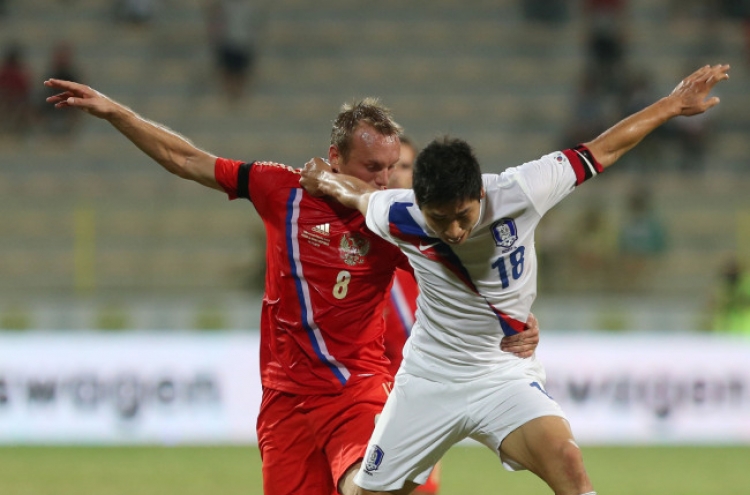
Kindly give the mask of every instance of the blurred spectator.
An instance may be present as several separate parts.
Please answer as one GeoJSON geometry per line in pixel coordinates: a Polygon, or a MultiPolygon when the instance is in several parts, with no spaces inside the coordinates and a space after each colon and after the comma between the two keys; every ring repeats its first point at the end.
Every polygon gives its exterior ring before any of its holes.
{"type": "Polygon", "coordinates": [[[667,9],[668,21],[678,23],[682,21],[688,22],[687,28],[694,34],[695,45],[691,49],[691,53],[695,56],[709,60],[716,58],[723,58],[726,54],[723,42],[723,34],[722,22],[723,16],[720,4],[721,0],[669,0],[667,9]]]}
{"type": "Polygon", "coordinates": [[[627,4],[627,0],[585,0],[583,6],[587,29],[587,70],[596,74],[596,81],[608,92],[618,93],[622,89],[620,85],[626,73],[625,67],[626,49],[625,28],[627,4]]]}
{"type": "Polygon", "coordinates": [[[25,134],[29,129],[33,115],[31,95],[31,72],[25,60],[21,46],[13,43],[6,50],[0,70],[0,117],[0,133],[25,134]]]}
{"type": "Polygon", "coordinates": [[[221,80],[223,89],[230,101],[236,101],[242,97],[251,81],[255,69],[256,55],[256,45],[263,15],[261,7],[247,0],[209,0],[207,8],[207,21],[209,38],[221,80]]]}
{"type": "Polygon", "coordinates": [[[674,168],[684,172],[704,172],[712,136],[712,119],[704,113],[689,119],[682,117],[675,118],[662,127],[662,131],[660,135],[668,146],[668,150],[672,152],[670,157],[674,162],[674,168]]]}
{"type": "Polygon", "coordinates": [[[596,22],[598,20],[603,18],[609,20],[616,19],[624,16],[628,7],[628,0],[584,0],[582,4],[584,13],[588,20],[596,22]]]}
{"type": "Polygon", "coordinates": [[[721,6],[722,14],[727,18],[739,21],[742,25],[744,40],[744,47],[746,63],[750,64],[750,0],[721,0],[721,6]]]}
{"type": "Polygon", "coordinates": [[[608,221],[606,211],[603,207],[595,205],[589,205],[580,215],[568,229],[569,242],[572,262],[566,279],[572,288],[589,291],[594,290],[599,291],[607,288],[610,284],[615,257],[616,233],[612,228],[612,223],[608,221]]]}
{"type": "Polygon", "coordinates": [[[148,23],[153,17],[156,6],[154,0],[115,0],[114,6],[116,19],[135,25],[142,25],[148,23]]]}
{"type": "Polygon", "coordinates": [[[750,0],[720,0],[720,7],[722,14],[726,17],[731,19],[744,20],[748,19],[750,16],[750,0]]]}
{"type": "Polygon", "coordinates": [[[570,0],[522,0],[521,5],[524,18],[529,21],[533,21],[542,22],[550,24],[561,24],[565,22],[569,19],[569,6],[570,0]]]}
{"type": "MultiPolygon", "coordinates": [[[[47,96],[52,96],[58,92],[45,88],[45,94],[39,112],[45,130],[54,136],[69,137],[79,125],[81,113],[70,111],[59,111],[44,101],[47,96]]],[[[49,64],[44,75],[44,79],[53,78],[81,82],[85,81],[74,61],[74,53],[73,46],[65,40],[56,44],[51,53],[49,64]]]]}
{"type": "Polygon", "coordinates": [[[667,6],[667,11],[670,18],[673,19],[683,18],[688,19],[702,19],[708,16],[713,16],[717,14],[716,4],[716,0],[669,0],[667,6]]]}
{"type": "Polygon", "coordinates": [[[600,133],[607,128],[607,123],[613,121],[611,99],[607,97],[596,81],[596,74],[585,70],[579,80],[573,100],[573,107],[569,114],[569,120],[564,127],[564,132],[560,149],[565,149],[581,143],[600,133]]]}
{"type": "Polygon", "coordinates": [[[643,289],[641,280],[644,275],[653,272],[655,262],[667,248],[665,228],[653,206],[651,192],[643,185],[639,185],[628,198],[626,216],[620,230],[618,240],[620,272],[621,272],[619,288],[626,290],[636,290],[643,289]]]}
{"type": "Polygon", "coordinates": [[[673,147],[677,154],[675,158],[677,169],[686,172],[699,172],[704,170],[710,142],[710,120],[701,115],[697,115],[695,121],[681,117],[677,118],[664,127],[663,135],[673,147]]]}
{"type": "MultiPolygon", "coordinates": [[[[628,115],[638,112],[657,99],[651,74],[643,70],[632,70],[623,87],[618,118],[622,118],[628,115]]],[[[657,129],[623,158],[623,166],[616,172],[625,171],[645,172],[653,168],[653,164],[662,159],[666,130],[661,127],[657,129]]]]}
{"type": "Polygon", "coordinates": [[[586,51],[582,73],[579,80],[570,121],[563,136],[563,147],[569,147],[598,134],[606,128],[608,123],[620,117],[620,107],[623,96],[627,71],[625,67],[626,53],[624,30],[626,0],[584,0],[582,7],[582,14],[584,18],[586,51]]]}
{"type": "Polygon", "coordinates": [[[750,277],[735,257],[731,257],[726,263],[722,270],[717,294],[714,301],[714,318],[713,327],[715,331],[750,335],[750,277]]]}

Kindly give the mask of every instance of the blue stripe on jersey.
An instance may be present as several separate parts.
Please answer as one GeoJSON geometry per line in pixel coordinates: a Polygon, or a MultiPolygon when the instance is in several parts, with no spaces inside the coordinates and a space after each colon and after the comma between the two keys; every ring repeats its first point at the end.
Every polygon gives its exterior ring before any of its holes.
{"type": "Polygon", "coordinates": [[[478,290],[460,259],[449,246],[438,238],[430,237],[425,232],[416,222],[408,210],[414,203],[395,202],[389,209],[389,228],[391,235],[413,245],[427,258],[442,264],[457,276],[470,290],[483,299],[496,316],[505,335],[513,335],[525,329],[525,324],[512,318],[496,308],[478,290]]]}
{"type": "Polygon", "coordinates": [[[397,313],[403,331],[406,337],[410,336],[411,329],[414,322],[414,315],[399,283],[397,278],[394,280],[390,295],[393,306],[397,313]]]}
{"type": "Polygon", "coordinates": [[[299,205],[303,195],[301,189],[292,189],[287,202],[286,233],[287,250],[291,273],[294,279],[301,312],[301,322],[316,354],[323,363],[327,365],[341,384],[345,384],[350,376],[350,372],[329,353],[321,332],[314,320],[309,288],[304,275],[300,258],[298,235],[299,205]]]}

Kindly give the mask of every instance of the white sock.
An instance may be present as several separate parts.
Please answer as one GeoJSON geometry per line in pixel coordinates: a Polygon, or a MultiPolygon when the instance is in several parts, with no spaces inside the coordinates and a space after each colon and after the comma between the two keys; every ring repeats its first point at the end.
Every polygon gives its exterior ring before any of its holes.
{"type": "Polygon", "coordinates": [[[595,491],[590,491],[592,492],[588,492],[580,495],[597,495],[595,491]]]}

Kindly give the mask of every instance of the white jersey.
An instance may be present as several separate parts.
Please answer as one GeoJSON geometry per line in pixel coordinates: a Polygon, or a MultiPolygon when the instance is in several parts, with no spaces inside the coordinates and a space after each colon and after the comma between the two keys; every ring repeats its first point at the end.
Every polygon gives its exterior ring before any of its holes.
{"type": "Polygon", "coordinates": [[[404,350],[403,370],[412,374],[439,379],[468,380],[501,367],[539,366],[534,358],[522,359],[500,350],[502,336],[522,331],[536,295],[537,263],[534,244],[534,232],[542,216],[581,183],[602,170],[584,147],[556,152],[498,174],[483,174],[482,179],[485,192],[478,221],[468,238],[461,245],[447,245],[427,225],[415,201],[413,191],[401,189],[374,192],[371,196],[366,218],[368,227],[377,234],[399,246],[409,259],[420,287],[415,326],[404,350]]]}

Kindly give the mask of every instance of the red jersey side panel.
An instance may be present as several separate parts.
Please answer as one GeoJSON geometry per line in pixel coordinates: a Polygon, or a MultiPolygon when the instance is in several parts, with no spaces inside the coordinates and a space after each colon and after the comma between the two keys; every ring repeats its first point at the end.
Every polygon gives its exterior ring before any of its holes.
{"type": "Polygon", "coordinates": [[[231,199],[248,196],[264,222],[267,235],[266,258],[266,282],[261,321],[261,379],[265,387],[297,394],[319,394],[339,391],[351,376],[387,372],[387,361],[384,357],[383,330],[384,298],[396,264],[403,261],[403,256],[396,247],[370,232],[359,212],[343,207],[337,203],[308,195],[299,185],[299,173],[283,165],[261,162],[250,164],[218,158],[215,169],[216,178],[231,199]]]}
{"type": "Polygon", "coordinates": [[[387,301],[385,311],[385,341],[386,355],[391,362],[390,367],[391,373],[395,375],[401,362],[403,347],[410,333],[415,320],[416,300],[419,292],[417,283],[412,273],[402,269],[397,269],[394,276],[390,294],[387,301]]]}

